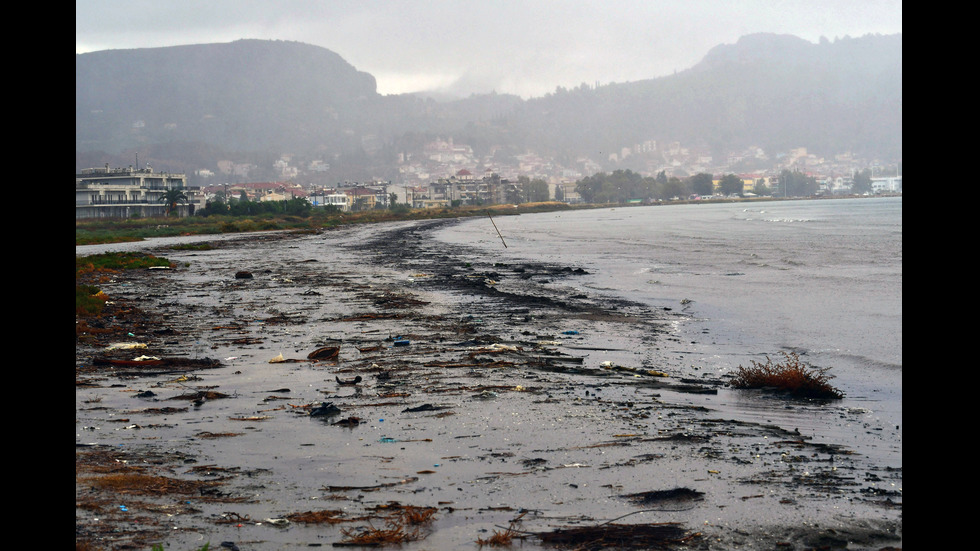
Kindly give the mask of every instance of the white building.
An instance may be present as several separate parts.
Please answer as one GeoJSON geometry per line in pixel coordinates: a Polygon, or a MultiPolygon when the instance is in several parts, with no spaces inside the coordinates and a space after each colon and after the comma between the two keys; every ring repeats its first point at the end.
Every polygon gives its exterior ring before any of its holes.
{"type": "Polygon", "coordinates": [[[902,192],[902,176],[894,176],[892,177],[879,177],[871,179],[871,185],[874,193],[902,192]]]}
{"type": "Polygon", "coordinates": [[[93,218],[128,218],[132,216],[148,217],[166,215],[168,206],[161,200],[170,189],[182,189],[188,202],[177,204],[176,214],[183,217],[193,214],[195,191],[187,187],[185,174],[155,172],[150,168],[110,168],[107,164],[104,168],[83,169],[76,177],[76,219],[93,218]]]}

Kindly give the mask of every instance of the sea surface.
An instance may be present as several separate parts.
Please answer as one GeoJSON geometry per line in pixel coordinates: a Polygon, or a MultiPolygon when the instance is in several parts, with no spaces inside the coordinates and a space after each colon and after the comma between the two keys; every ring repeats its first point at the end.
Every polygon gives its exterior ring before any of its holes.
{"type": "MultiPolygon", "coordinates": [[[[687,361],[703,369],[721,373],[767,359],[783,360],[782,353],[795,352],[812,367],[831,368],[832,384],[846,393],[841,409],[847,412],[867,412],[875,425],[887,426],[891,435],[883,453],[900,466],[901,445],[902,335],[902,197],[669,205],[530,214],[472,219],[437,233],[438,240],[479,247],[487,257],[509,262],[532,259],[585,268],[589,273],[575,283],[588,290],[690,314],[690,319],[676,329],[683,342],[698,342],[697,350],[686,350],[687,361]]],[[[731,406],[743,413],[753,407],[750,399],[731,406]]]]}

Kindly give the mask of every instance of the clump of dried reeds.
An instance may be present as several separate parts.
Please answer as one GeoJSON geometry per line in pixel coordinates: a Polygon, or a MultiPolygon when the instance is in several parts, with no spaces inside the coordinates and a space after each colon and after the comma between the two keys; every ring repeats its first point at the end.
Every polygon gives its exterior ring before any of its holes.
{"type": "Polygon", "coordinates": [[[520,531],[516,529],[521,519],[527,514],[526,511],[521,513],[518,517],[511,521],[510,526],[502,531],[494,530],[493,535],[486,539],[479,538],[475,541],[481,548],[485,545],[493,547],[507,547],[511,546],[514,538],[522,538],[526,536],[520,531]]]}
{"type": "Polygon", "coordinates": [[[136,473],[123,473],[96,477],[89,477],[82,480],[92,486],[122,494],[162,495],[173,494],[200,494],[203,489],[216,486],[219,482],[207,482],[184,480],[161,476],[136,473]]]}
{"type": "Polygon", "coordinates": [[[511,547],[514,537],[524,537],[521,533],[510,527],[502,531],[494,530],[493,535],[486,539],[478,538],[475,542],[481,547],[485,545],[493,547],[511,547]]]}
{"type": "Polygon", "coordinates": [[[310,511],[290,514],[285,517],[292,522],[299,522],[307,524],[323,524],[321,523],[333,524],[345,522],[349,522],[349,519],[344,518],[344,511],[336,510],[323,510],[319,511],[310,511]]]}
{"type": "Polygon", "coordinates": [[[826,399],[840,399],[844,397],[843,392],[828,383],[834,377],[828,374],[829,368],[814,368],[802,362],[797,354],[783,352],[786,361],[775,364],[768,356],[765,363],[751,361],[752,367],[746,368],[740,365],[730,384],[735,388],[773,388],[785,391],[796,397],[826,399]]]}
{"type": "Polygon", "coordinates": [[[422,525],[431,522],[437,510],[431,507],[402,506],[400,512],[400,518],[405,524],[414,525],[422,525]]]}
{"type": "Polygon", "coordinates": [[[346,539],[342,542],[346,545],[356,545],[371,546],[401,543],[420,540],[424,537],[422,530],[423,525],[430,523],[436,512],[436,508],[394,505],[395,513],[387,518],[383,528],[376,528],[372,525],[355,529],[342,529],[341,532],[346,539]],[[406,529],[409,525],[412,529],[406,529]]]}
{"type": "Polygon", "coordinates": [[[402,543],[420,539],[420,531],[418,527],[410,531],[406,531],[404,524],[394,520],[388,520],[384,528],[375,528],[372,524],[365,528],[351,529],[342,529],[341,531],[345,538],[344,543],[350,545],[374,546],[378,545],[402,543]]]}

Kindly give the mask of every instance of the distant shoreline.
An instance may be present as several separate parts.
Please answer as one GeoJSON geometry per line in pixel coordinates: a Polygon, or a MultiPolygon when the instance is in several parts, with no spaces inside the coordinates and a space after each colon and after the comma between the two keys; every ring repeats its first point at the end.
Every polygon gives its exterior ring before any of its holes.
{"type": "Polygon", "coordinates": [[[554,201],[532,203],[413,209],[400,212],[388,210],[375,210],[352,213],[315,213],[308,217],[277,215],[263,215],[252,217],[210,216],[192,216],[184,218],[145,218],[128,220],[112,219],[76,220],[76,246],[138,241],[156,237],[172,237],[182,235],[208,235],[234,233],[250,233],[274,230],[311,231],[358,224],[445,218],[460,218],[489,215],[501,216],[552,211],[698,204],[778,202],[795,200],[866,199],[903,196],[899,194],[814,196],[804,197],[753,197],[694,199],[632,203],[584,203],[572,204],[554,201]]]}

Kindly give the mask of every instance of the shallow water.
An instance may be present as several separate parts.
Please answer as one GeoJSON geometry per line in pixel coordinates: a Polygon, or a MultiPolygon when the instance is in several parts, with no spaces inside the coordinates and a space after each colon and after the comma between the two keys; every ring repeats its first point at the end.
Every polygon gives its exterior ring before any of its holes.
{"type": "MultiPolygon", "coordinates": [[[[486,258],[513,261],[530,258],[585,267],[591,273],[579,283],[584,288],[690,314],[690,320],[677,326],[683,343],[698,343],[678,348],[685,361],[702,370],[721,373],[770,357],[780,361],[782,352],[796,352],[812,367],[830,367],[834,385],[846,392],[842,412],[863,412],[892,431],[884,452],[878,447],[870,453],[885,453],[891,465],[901,466],[902,336],[902,198],[886,198],[656,206],[493,217],[496,228],[485,219],[474,219],[436,233],[438,240],[477,247],[486,258]]],[[[733,397],[729,407],[752,415],[754,401],[733,397]]],[[[792,422],[807,424],[806,414],[798,418],[788,412],[792,422]]]]}

